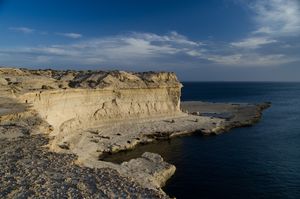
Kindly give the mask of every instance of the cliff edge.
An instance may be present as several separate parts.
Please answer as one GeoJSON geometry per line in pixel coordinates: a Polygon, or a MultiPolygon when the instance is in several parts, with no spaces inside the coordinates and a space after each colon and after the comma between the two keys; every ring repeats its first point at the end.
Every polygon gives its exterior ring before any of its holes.
{"type": "Polygon", "coordinates": [[[132,149],[140,144],[144,144],[163,139],[194,133],[200,133],[204,135],[214,135],[227,131],[232,128],[251,125],[259,120],[264,109],[271,105],[267,103],[259,104],[231,104],[196,102],[180,102],[182,84],[178,80],[174,73],[166,72],[144,72],[140,73],[119,71],[78,71],[34,70],[10,68],[0,68],[0,138],[1,168],[5,168],[0,176],[5,176],[0,182],[0,197],[16,198],[20,195],[41,197],[43,193],[50,194],[45,197],[65,197],[67,192],[72,197],[96,198],[128,196],[157,198],[165,198],[169,197],[160,189],[176,170],[175,166],[165,162],[160,155],[145,152],[141,157],[117,164],[105,161],[106,157],[118,152],[132,149]],[[80,173],[88,174],[94,182],[87,181],[80,173]],[[28,174],[34,176],[26,184],[22,183],[28,174]],[[29,186],[37,186],[37,190],[24,191],[29,186]],[[45,191],[39,184],[46,179],[45,191]],[[81,184],[76,183],[70,184],[74,178],[79,179],[81,184]],[[121,190],[116,191],[116,183],[120,184],[121,190]],[[52,186],[60,186],[60,189],[51,189],[52,186]],[[70,182],[60,181],[66,177],[70,182]],[[12,168],[16,168],[13,173],[8,171],[12,168]],[[134,185],[134,191],[129,187],[134,185]]]}

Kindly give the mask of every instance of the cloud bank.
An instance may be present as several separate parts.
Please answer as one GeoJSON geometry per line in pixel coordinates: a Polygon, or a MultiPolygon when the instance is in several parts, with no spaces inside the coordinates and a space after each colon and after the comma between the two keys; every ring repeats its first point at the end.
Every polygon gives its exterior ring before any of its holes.
{"type": "Polygon", "coordinates": [[[75,39],[81,38],[82,36],[82,34],[76,33],[55,33],[58,35],[70,38],[75,39]]]}
{"type": "MultiPolygon", "coordinates": [[[[252,31],[237,40],[229,42],[203,41],[192,40],[186,36],[174,31],[164,34],[159,34],[143,32],[130,32],[126,34],[94,38],[83,38],[82,34],[76,33],[56,33],[56,35],[67,37],[73,39],[79,39],[67,44],[56,44],[41,46],[23,46],[12,48],[0,48],[0,57],[3,63],[12,63],[37,66],[45,65],[76,66],[128,66],[147,67],[151,65],[162,66],[178,66],[187,65],[191,66],[212,65],[216,65],[236,67],[268,67],[300,62],[299,54],[300,50],[300,45],[296,45],[300,42],[300,4],[298,0],[258,0],[254,1],[240,0],[252,13],[252,19],[255,25],[252,31]]],[[[37,32],[36,30],[24,27],[15,27],[9,29],[27,34],[37,32]]]]}
{"type": "Polygon", "coordinates": [[[277,37],[284,36],[299,36],[300,30],[300,6],[298,0],[258,0],[253,3],[249,4],[250,9],[254,10],[255,15],[254,19],[257,24],[257,30],[253,32],[259,34],[259,33],[277,37]]]}
{"type": "Polygon", "coordinates": [[[26,27],[10,27],[9,30],[17,32],[25,33],[26,34],[32,33],[36,30],[26,27]]]}

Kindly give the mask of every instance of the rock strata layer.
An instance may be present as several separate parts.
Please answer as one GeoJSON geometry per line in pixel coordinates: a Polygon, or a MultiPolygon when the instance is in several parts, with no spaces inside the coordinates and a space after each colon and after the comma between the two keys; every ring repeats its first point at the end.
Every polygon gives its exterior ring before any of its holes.
{"type": "Polygon", "coordinates": [[[33,70],[0,68],[0,78],[8,83],[0,89],[5,90],[5,94],[9,94],[21,102],[31,105],[40,115],[44,119],[53,127],[53,133],[61,135],[70,133],[79,128],[84,129],[95,125],[101,123],[113,122],[119,120],[137,119],[162,116],[173,116],[180,113],[180,90],[182,86],[173,73],[156,73],[152,72],[144,73],[132,73],[120,71],[114,71],[110,72],[98,71],[89,72],[42,70],[33,70]]]}
{"type": "Polygon", "coordinates": [[[4,169],[1,174],[0,185],[0,196],[12,198],[33,197],[55,197],[112,198],[116,197],[159,198],[169,197],[160,189],[175,172],[176,167],[164,161],[160,155],[145,152],[140,158],[130,160],[119,164],[103,161],[106,156],[122,151],[132,149],[140,144],[144,144],[161,139],[166,139],[196,132],[208,135],[221,133],[232,128],[251,124],[258,121],[262,112],[269,104],[252,105],[248,104],[217,104],[198,102],[192,102],[180,103],[181,85],[174,73],[164,72],[151,72],[139,73],[119,71],[73,71],[35,70],[4,68],[0,68],[0,134],[1,152],[0,165],[4,169]]]}

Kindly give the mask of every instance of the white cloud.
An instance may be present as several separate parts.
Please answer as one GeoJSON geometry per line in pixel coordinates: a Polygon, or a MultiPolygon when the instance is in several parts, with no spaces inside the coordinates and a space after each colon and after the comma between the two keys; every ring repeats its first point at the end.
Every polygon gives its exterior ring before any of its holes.
{"type": "Polygon", "coordinates": [[[173,55],[177,53],[184,53],[185,50],[190,48],[196,45],[196,43],[177,33],[176,37],[174,37],[174,32],[166,35],[159,35],[151,33],[140,33],[135,32],[128,34],[124,35],[120,35],[109,37],[99,38],[86,40],[69,45],[63,46],[56,46],[56,48],[61,48],[65,49],[72,50],[88,53],[97,57],[101,56],[106,58],[117,59],[131,58],[135,57],[144,58],[161,57],[167,55],[173,55]]]}
{"type": "Polygon", "coordinates": [[[196,46],[205,45],[201,42],[198,42],[189,40],[186,36],[180,34],[175,31],[171,31],[169,34],[165,35],[159,35],[151,33],[141,33],[133,32],[132,35],[137,38],[143,39],[152,42],[164,42],[168,43],[169,42],[175,44],[187,45],[196,46]]]}
{"type": "Polygon", "coordinates": [[[256,29],[251,32],[247,37],[239,41],[232,42],[231,45],[235,47],[242,48],[254,49],[262,47],[264,45],[274,43],[281,40],[286,37],[295,36],[300,36],[300,4],[298,0],[254,0],[247,4],[254,14],[253,18],[256,24],[256,29]]]}
{"type": "Polygon", "coordinates": [[[251,33],[255,34],[270,34],[274,31],[270,30],[272,29],[268,27],[261,27],[256,30],[251,33]]]}
{"type": "Polygon", "coordinates": [[[246,67],[253,66],[257,67],[257,66],[261,67],[272,66],[276,66],[293,62],[298,61],[299,61],[299,59],[285,56],[286,55],[280,54],[274,54],[262,55],[255,53],[247,53],[245,54],[239,53],[235,54],[229,55],[215,55],[208,57],[208,60],[225,65],[239,67],[246,67]]]}
{"type": "Polygon", "coordinates": [[[284,64],[296,61],[299,61],[299,56],[294,55],[296,53],[286,52],[286,46],[295,46],[294,43],[289,42],[287,38],[299,38],[300,40],[300,2],[296,0],[249,0],[247,2],[243,1],[253,12],[253,19],[255,23],[255,27],[253,31],[248,33],[243,39],[236,41],[230,43],[231,51],[226,48],[222,49],[229,55],[218,55],[208,58],[212,61],[225,64],[226,65],[249,65],[258,66],[277,65],[284,64]],[[272,46],[267,45],[272,43],[272,46]]]}
{"type": "Polygon", "coordinates": [[[43,54],[47,55],[62,56],[76,56],[80,53],[71,49],[66,49],[62,47],[59,47],[51,46],[49,47],[40,47],[26,48],[25,50],[29,53],[43,54]]]}
{"type": "Polygon", "coordinates": [[[226,65],[234,65],[241,64],[241,62],[242,54],[233,54],[231,55],[212,55],[208,57],[208,61],[209,59],[210,61],[226,65]]]}
{"type": "Polygon", "coordinates": [[[240,41],[236,42],[232,42],[231,45],[235,47],[244,48],[255,49],[267,44],[269,44],[277,42],[276,40],[265,37],[250,37],[240,41]]]}
{"type": "Polygon", "coordinates": [[[83,40],[78,42],[74,42],[71,44],[28,47],[22,47],[14,49],[0,49],[0,52],[9,54],[13,54],[13,56],[21,56],[33,57],[39,63],[43,62],[48,63],[66,63],[73,64],[71,63],[82,64],[109,64],[113,63],[126,64],[139,64],[153,61],[157,59],[173,56],[176,54],[189,54],[188,51],[198,45],[198,43],[189,40],[185,37],[177,33],[173,32],[165,35],[160,35],[149,33],[133,33],[122,35],[83,40]]]}
{"type": "Polygon", "coordinates": [[[76,33],[55,33],[58,35],[70,38],[75,39],[81,38],[82,36],[82,34],[76,33]]]}
{"type": "Polygon", "coordinates": [[[27,34],[32,33],[36,30],[26,27],[10,27],[9,30],[16,31],[17,32],[21,32],[27,34]]]}
{"type": "MultiPolygon", "coordinates": [[[[13,64],[17,58],[22,63],[36,64],[81,65],[126,65],[130,66],[135,65],[141,66],[149,64],[160,66],[164,64],[169,65],[191,64],[198,65],[205,63],[230,66],[267,66],[284,64],[299,61],[300,46],[298,44],[300,40],[300,0],[238,0],[246,4],[252,11],[252,18],[255,23],[255,27],[244,38],[230,42],[216,42],[211,39],[205,42],[190,39],[186,36],[174,31],[161,35],[152,33],[136,32],[131,32],[126,34],[106,37],[102,37],[91,39],[74,40],[69,44],[31,46],[17,47],[13,49],[4,49],[0,47],[1,60],[6,60],[13,64]]],[[[53,34],[75,39],[83,38],[82,34],[69,32],[65,33],[61,32],[53,33],[44,32],[26,27],[11,27],[10,30],[25,33],[32,33],[51,36],[53,34]]]]}
{"type": "Polygon", "coordinates": [[[300,4],[299,0],[257,0],[250,4],[250,8],[253,10],[256,15],[254,19],[257,24],[257,30],[253,33],[260,33],[271,34],[275,36],[299,36],[300,30],[300,4]]]}
{"type": "Polygon", "coordinates": [[[273,43],[278,46],[279,44],[273,39],[266,37],[252,37],[236,42],[229,43],[205,42],[205,46],[202,42],[188,39],[187,37],[176,32],[171,32],[164,35],[160,35],[152,33],[143,33],[134,32],[123,35],[120,35],[90,39],[76,40],[69,44],[18,47],[13,49],[4,49],[0,47],[0,53],[3,58],[9,62],[14,63],[16,59],[23,64],[29,63],[29,65],[68,65],[84,66],[88,65],[93,66],[99,65],[106,66],[139,66],[141,67],[150,65],[159,67],[162,65],[174,66],[187,65],[200,65],[204,63],[210,64],[241,67],[252,66],[263,66],[284,64],[298,60],[293,56],[289,56],[285,54],[286,48],[281,51],[269,53],[260,51],[267,47],[267,44],[273,43]]]}
{"type": "Polygon", "coordinates": [[[191,56],[196,57],[200,57],[204,54],[199,50],[188,50],[186,53],[191,56]]]}

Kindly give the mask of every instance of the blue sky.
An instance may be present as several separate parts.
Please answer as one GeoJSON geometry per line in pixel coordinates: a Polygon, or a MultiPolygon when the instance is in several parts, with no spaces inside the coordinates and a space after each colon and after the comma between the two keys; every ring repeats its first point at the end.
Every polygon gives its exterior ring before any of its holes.
{"type": "Polygon", "coordinates": [[[33,0],[20,1],[16,0],[0,0],[0,66],[16,66],[37,68],[74,69],[115,69],[141,71],[150,70],[166,70],[175,71],[181,80],[200,81],[300,81],[300,0],[186,0],[182,1],[166,0],[78,0],[53,0],[49,1],[33,0]]]}

